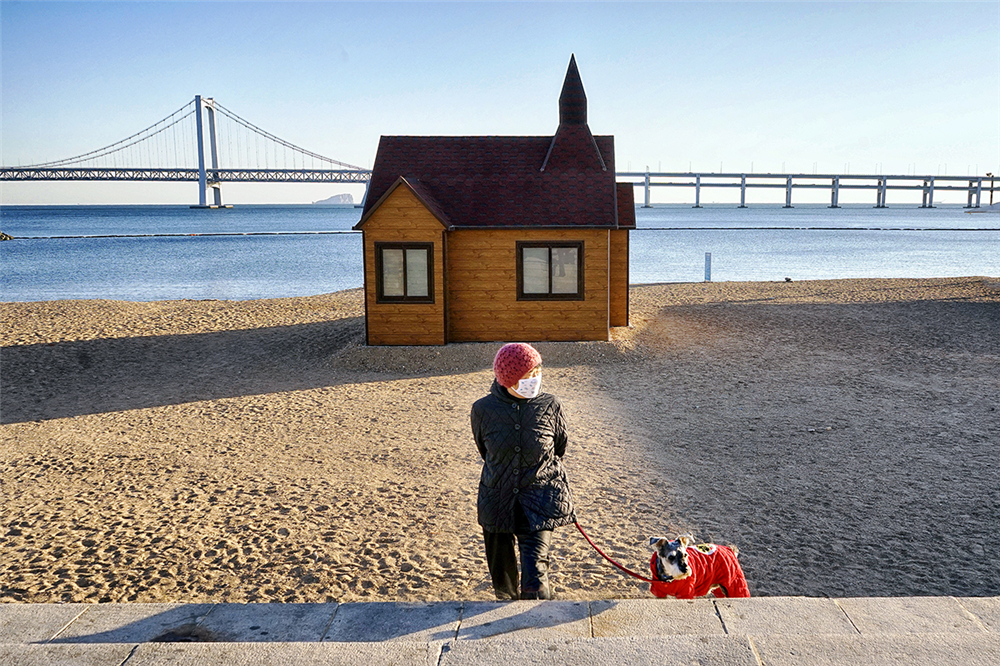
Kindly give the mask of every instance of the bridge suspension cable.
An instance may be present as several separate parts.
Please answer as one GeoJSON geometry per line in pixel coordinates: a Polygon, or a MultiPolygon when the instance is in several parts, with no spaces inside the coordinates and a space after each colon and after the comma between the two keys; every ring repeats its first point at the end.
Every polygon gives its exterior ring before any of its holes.
{"type": "MultiPolygon", "coordinates": [[[[88,162],[95,162],[126,150],[159,135],[195,114],[194,101],[186,104],[176,111],[165,118],[139,132],[105,147],[72,157],[54,161],[31,165],[22,168],[30,169],[45,168],[56,168],[88,162]]],[[[176,147],[176,137],[174,141],[176,147]]]]}
{"type": "Polygon", "coordinates": [[[360,167],[349,164],[323,156],[298,146],[278,137],[246,120],[236,114],[219,103],[215,102],[215,109],[234,122],[256,134],[305,156],[346,169],[357,170],[364,170],[360,167]]]}

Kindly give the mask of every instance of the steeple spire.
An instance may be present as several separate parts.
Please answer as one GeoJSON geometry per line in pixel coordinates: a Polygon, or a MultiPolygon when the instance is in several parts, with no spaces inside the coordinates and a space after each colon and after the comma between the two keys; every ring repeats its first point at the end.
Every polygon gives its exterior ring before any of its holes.
{"type": "Polygon", "coordinates": [[[539,171],[556,170],[575,170],[598,169],[607,172],[607,167],[587,122],[587,100],[575,59],[572,54],[559,101],[560,122],[541,167],[539,171]]]}
{"type": "Polygon", "coordinates": [[[561,94],[559,98],[559,109],[560,125],[587,125],[587,100],[575,59],[572,53],[561,94]]]}

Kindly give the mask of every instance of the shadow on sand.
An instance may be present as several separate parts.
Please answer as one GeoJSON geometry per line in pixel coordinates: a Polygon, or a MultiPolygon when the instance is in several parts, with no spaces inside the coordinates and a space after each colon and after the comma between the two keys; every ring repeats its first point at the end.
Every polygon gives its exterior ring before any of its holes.
{"type": "Polygon", "coordinates": [[[144,408],[203,400],[313,388],[338,384],[337,375],[324,363],[344,347],[364,340],[364,318],[356,317],[311,324],[196,334],[104,339],[5,347],[0,374],[3,390],[1,420],[4,424],[144,408]]]}
{"type": "Polygon", "coordinates": [[[616,605],[614,601],[593,605],[584,601],[512,602],[397,602],[294,604],[130,604],[80,605],[85,610],[47,643],[227,642],[361,642],[398,640],[421,641],[476,640],[511,634],[525,630],[541,630],[569,624],[578,625],[570,632],[589,638],[591,614],[606,612],[616,605]]]}

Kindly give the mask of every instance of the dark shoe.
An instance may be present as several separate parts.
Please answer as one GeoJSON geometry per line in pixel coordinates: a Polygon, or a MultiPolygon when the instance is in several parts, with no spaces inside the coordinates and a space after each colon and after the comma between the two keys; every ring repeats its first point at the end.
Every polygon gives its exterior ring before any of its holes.
{"type": "Polygon", "coordinates": [[[520,599],[525,600],[552,600],[556,597],[550,588],[547,584],[537,591],[522,591],[520,595],[520,599]]]}

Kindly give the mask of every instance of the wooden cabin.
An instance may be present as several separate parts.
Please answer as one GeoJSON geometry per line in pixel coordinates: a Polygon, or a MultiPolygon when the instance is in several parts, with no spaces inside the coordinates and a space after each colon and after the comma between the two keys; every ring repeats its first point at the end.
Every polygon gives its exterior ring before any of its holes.
{"type": "Polygon", "coordinates": [[[592,136],[587,123],[587,101],[575,60],[572,56],[559,100],[559,124],[554,136],[381,137],[361,221],[354,227],[363,233],[366,333],[368,345],[433,345],[469,341],[564,341],[609,340],[611,327],[628,325],[629,229],[636,227],[632,185],[615,183],[613,136],[592,136]]]}

